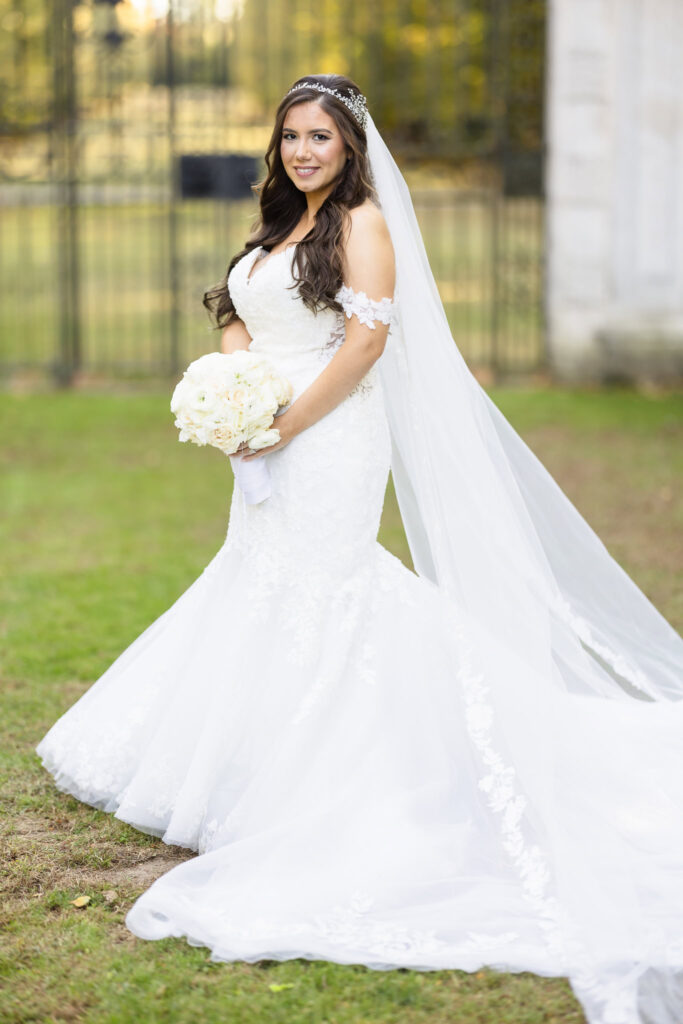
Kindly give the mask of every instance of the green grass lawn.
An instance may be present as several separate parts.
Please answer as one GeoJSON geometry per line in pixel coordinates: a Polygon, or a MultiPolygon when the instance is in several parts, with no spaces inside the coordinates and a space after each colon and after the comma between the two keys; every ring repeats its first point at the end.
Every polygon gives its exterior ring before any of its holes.
{"type": "MultiPolygon", "coordinates": [[[[0,753],[4,805],[1,828],[4,897],[1,915],[0,1019],[4,1022],[123,1022],[323,1024],[453,1024],[579,1024],[584,1019],[565,979],[542,979],[526,973],[505,975],[489,971],[387,972],[308,961],[212,964],[208,952],[175,939],[154,943],[135,939],[122,923],[127,909],[152,880],[188,855],[58,792],[33,751],[40,737],[135,637],[188,587],[223,543],[233,476],[225,459],[214,451],[179,444],[168,405],[169,394],[57,394],[3,396],[3,516],[1,546],[3,714],[0,753]],[[70,902],[82,894],[91,898],[80,910],[70,902]]],[[[554,389],[493,391],[492,396],[625,568],[678,630],[683,627],[683,556],[680,487],[683,471],[683,397],[587,392],[554,389]]],[[[392,490],[388,491],[380,540],[407,563],[409,557],[392,490]]]]}

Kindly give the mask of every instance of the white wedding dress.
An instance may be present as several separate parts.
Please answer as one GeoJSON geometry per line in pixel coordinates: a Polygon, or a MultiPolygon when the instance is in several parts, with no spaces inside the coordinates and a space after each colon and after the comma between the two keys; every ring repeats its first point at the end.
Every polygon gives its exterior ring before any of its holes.
{"type": "MultiPolygon", "coordinates": [[[[552,764],[558,822],[535,822],[562,852],[552,877],[574,872],[602,926],[598,934],[576,909],[557,899],[540,846],[526,842],[511,750],[495,746],[485,682],[475,669],[479,650],[509,678],[510,722],[514,721],[515,688],[524,671],[515,653],[431,581],[412,572],[376,541],[391,458],[391,439],[377,363],[342,403],[267,459],[273,495],[261,504],[249,506],[235,485],[226,540],[199,578],[111,666],[43,738],[36,749],[61,789],[151,834],[200,853],[157,879],[128,912],[126,925],[141,938],[181,937],[210,948],[213,960],[321,959],[382,969],[492,968],[569,977],[592,1024],[666,1021],[661,987],[650,992],[649,1017],[637,1016],[635,975],[645,993],[642,964],[677,964],[683,945],[683,704],[592,699],[548,687],[542,732],[552,764]],[[643,911],[627,922],[619,911],[624,893],[643,911]],[[608,935],[610,960],[594,975],[608,935]]],[[[265,354],[292,381],[295,398],[316,378],[343,340],[345,317],[330,310],[312,314],[292,286],[291,247],[276,255],[253,249],[233,267],[228,285],[238,312],[253,338],[251,350],[265,354]]],[[[348,317],[392,324],[397,306],[342,287],[339,296],[348,317]]]]}

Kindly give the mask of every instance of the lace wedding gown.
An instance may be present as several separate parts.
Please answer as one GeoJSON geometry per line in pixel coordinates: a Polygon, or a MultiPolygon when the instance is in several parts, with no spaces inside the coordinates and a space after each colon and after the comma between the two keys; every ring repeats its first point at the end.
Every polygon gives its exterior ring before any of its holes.
{"type": "MultiPolygon", "coordinates": [[[[383,969],[494,968],[570,978],[592,1024],[630,1024],[638,1018],[627,965],[680,956],[683,939],[683,776],[680,771],[681,705],[580,698],[548,688],[546,741],[552,753],[555,790],[563,812],[563,869],[576,871],[604,925],[598,936],[553,895],[541,849],[527,843],[520,823],[525,800],[516,790],[514,764],[493,744],[485,683],[471,659],[484,644],[496,651],[514,704],[516,657],[432,582],[412,572],[376,541],[391,458],[391,443],[377,363],[343,402],[283,448],[267,456],[273,495],[251,507],[235,485],[225,542],[200,576],[51,728],[36,748],[59,788],[147,832],[200,853],[156,880],[127,913],[127,927],[144,939],[177,936],[210,948],[213,960],[322,959],[383,969]],[[635,892],[648,917],[626,922],[616,913],[622,894],[635,892]],[[598,981],[590,969],[608,932],[615,975],[603,970],[598,981]]],[[[292,381],[295,397],[312,383],[344,339],[345,316],[329,310],[313,315],[292,286],[291,248],[272,255],[254,248],[230,272],[230,292],[253,342],[292,381]]],[[[392,324],[396,306],[344,287],[338,293],[347,317],[392,324]]]]}

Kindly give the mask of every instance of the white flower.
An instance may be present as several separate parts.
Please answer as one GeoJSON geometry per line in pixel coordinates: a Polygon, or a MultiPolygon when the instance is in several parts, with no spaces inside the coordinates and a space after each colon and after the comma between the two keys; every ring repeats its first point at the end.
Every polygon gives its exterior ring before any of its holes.
{"type": "Polygon", "coordinates": [[[276,411],[291,400],[293,389],[291,383],[279,375],[273,366],[261,355],[243,349],[229,354],[218,352],[207,353],[190,364],[175,388],[171,400],[171,410],[175,415],[175,425],[179,431],[179,440],[216,447],[230,455],[245,441],[255,450],[272,445],[280,439],[279,431],[272,427],[276,411]]]}
{"type": "Polygon", "coordinates": [[[280,440],[280,432],[276,429],[270,430],[257,430],[248,440],[249,448],[256,450],[275,444],[280,440]]]}
{"type": "Polygon", "coordinates": [[[230,372],[231,368],[225,360],[230,359],[230,355],[222,352],[214,351],[206,354],[202,356],[190,363],[186,371],[189,376],[199,379],[205,379],[216,376],[217,374],[230,372]]]}

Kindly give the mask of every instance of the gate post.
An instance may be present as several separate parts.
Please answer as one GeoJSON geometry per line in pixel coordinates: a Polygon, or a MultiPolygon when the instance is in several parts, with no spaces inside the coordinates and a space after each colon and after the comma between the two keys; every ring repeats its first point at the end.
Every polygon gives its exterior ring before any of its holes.
{"type": "Polygon", "coordinates": [[[52,35],[53,107],[52,119],[57,191],[57,245],[56,262],[58,277],[59,312],[58,317],[58,342],[53,365],[53,377],[60,388],[70,386],[81,362],[79,263],[77,132],[78,113],[74,61],[73,0],[53,0],[52,35]]]}

